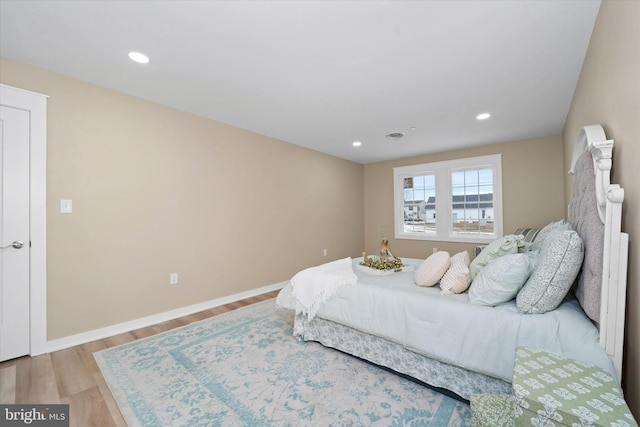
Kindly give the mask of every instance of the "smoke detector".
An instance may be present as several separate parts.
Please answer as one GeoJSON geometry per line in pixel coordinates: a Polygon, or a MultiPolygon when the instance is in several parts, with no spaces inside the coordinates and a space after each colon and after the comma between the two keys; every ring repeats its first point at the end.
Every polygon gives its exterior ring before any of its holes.
{"type": "Polygon", "coordinates": [[[393,132],[386,135],[386,138],[394,140],[397,140],[405,136],[405,134],[401,132],[393,132]]]}

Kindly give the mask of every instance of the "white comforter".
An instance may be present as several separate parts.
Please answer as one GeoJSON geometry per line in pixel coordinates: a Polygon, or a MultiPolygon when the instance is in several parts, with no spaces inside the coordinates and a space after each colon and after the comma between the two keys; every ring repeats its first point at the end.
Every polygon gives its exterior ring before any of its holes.
{"type": "MultiPolygon", "coordinates": [[[[563,302],[557,309],[545,314],[522,315],[517,313],[514,300],[496,307],[487,307],[470,304],[468,294],[452,295],[441,295],[439,286],[428,288],[416,286],[413,282],[413,272],[402,272],[387,276],[376,276],[356,269],[358,280],[355,284],[342,288],[316,312],[318,316],[400,344],[409,349],[434,359],[507,381],[511,382],[515,356],[515,347],[522,346],[541,349],[601,367],[616,377],[611,360],[599,344],[599,336],[596,328],[586,316],[575,299],[563,302]]],[[[279,294],[276,303],[281,308],[295,309],[296,302],[291,295],[291,285],[287,285],[279,294]]],[[[419,265],[423,260],[403,259],[405,263],[419,265]]],[[[361,259],[353,259],[354,269],[361,259]]]]}

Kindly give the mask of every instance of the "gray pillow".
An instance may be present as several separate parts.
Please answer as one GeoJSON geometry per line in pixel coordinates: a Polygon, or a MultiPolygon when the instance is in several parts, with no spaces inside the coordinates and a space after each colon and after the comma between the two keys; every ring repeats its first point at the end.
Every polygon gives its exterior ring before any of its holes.
{"type": "Polygon", "coordinates": [[[530,314],[543,313],[553,310],[562,302],[575,280],[581,268],[584,254],[582,241],[580,237],[575,231],[558,229],[550,232],[543,242],[537,259],[535,268],[530,277],[517,295],[516,302],[518,312],[522,314],[530,314]]]}
{"type": "Polygon", "coordinates": [[[555,231],[560,230],[573,230],[573,229],[570,223],[563,219],[555,222],[552,222],[543,227],[537,234],[534,239],[530,250],[539,251],[544,241],[549,235],[555,231]]]}

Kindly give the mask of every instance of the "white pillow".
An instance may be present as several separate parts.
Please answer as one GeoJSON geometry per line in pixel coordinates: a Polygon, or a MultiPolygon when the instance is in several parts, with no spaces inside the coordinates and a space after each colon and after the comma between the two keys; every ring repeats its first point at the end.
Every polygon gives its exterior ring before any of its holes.
{"type": "Polygon", "coordinates": [[[523,235],[508,235],[494,241],[484,248],[470,264],[470,271],[472,279],[474,279],[480,271],[483,268],[493,260],[502,256],[509,254],[514,254],[519,252],[519,247],[523,247],[525,244],[523,235]]]}
{"type": "Polygon", "coordinates": [[[414,281],[416,285],[429,287],[435,285],[443,276],[451,265],[451,261],[449,253],[445,251],[438,251],[427,258],[416,270],[414,274],[414,281]]]}
{"type": "Polygon", "coordinates": [[[451,265],[440,281],[441,293],[445,295],[450,294],[456,294],[461,293],[467,290],[471,282],[471,277],[469,269],[470,259],[469,255],[467,251],[463,251],[456,254],[451,257],[451,265]]]}
{"type": "Polygon", "coordinates": [[[479,273],[473,281],[470,288],[469,294],[470,302],[474,304],[489,306],[494,306],[512,300],[523,286],[529,277],[533,269],[533,264],[529,255],[525,253],[517,253],[503,256],[492,261],[483,269],[479,273]]]}

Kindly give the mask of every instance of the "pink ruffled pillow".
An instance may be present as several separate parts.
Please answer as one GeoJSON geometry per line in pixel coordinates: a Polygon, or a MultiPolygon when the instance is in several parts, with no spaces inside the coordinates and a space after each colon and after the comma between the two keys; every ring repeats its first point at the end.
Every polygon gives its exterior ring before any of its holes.
{"type": "Polygon", "coordinates": [[[451,261],[449,253],[445,251],[438,251],[427,258],[416,270],[414,274],[414,281],[416,285],[428,287],[433,286],[440,281],[451,265],[451,261]]]}

